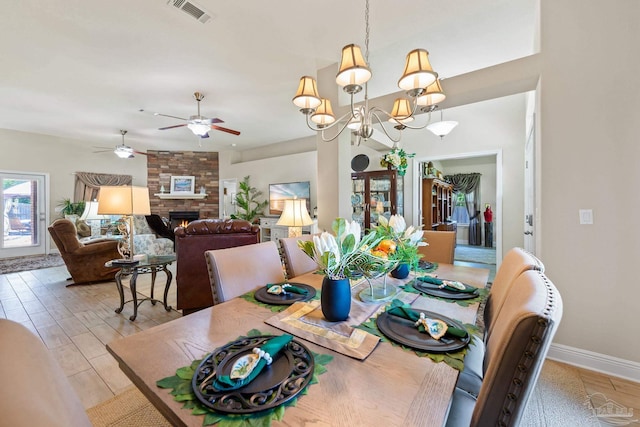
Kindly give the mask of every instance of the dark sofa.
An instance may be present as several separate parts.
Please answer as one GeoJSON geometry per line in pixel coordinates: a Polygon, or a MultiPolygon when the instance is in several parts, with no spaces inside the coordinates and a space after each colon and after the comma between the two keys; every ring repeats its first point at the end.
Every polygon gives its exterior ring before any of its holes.
{"type": "Polygon", "coordinates": [[[213,305],[212,292],[204,253],[208,250],[222,249],[250,244],[259,243],[259,227],[244,220],[203,219],[190,222],[186,227],[176,227],[175,232],[175,245],[177,260],[176,272],[177,292],[177,306],[185,315],[213,305]]]}

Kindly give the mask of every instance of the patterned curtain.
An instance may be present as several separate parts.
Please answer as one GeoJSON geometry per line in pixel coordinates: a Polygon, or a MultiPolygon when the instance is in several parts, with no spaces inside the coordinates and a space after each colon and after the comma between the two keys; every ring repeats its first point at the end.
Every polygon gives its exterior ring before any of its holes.
{"type": "Polygon", "coordinates": [[[87,172],[75,172],[75,181],[74,202],[83,201],[91,201],[98,198],[99,187],[103,185],[115,186],[122,185],[131,185],[132,181],[132,175],[126,175],[104,174],[87,172]]]}
{"type": "Polygon", "coordinates": [[[462,174],[448,175],[444,176],[445,181],[450,182],[453,186],[453,192],[463,192],[465,195],[466,205],[469,216],[469,245],[474,245],[478,246],[482,244],[481,228],[479,222],[481,220],[480,199],[480,183],[481,173],[469,173],[467,174],[462,174]]]}

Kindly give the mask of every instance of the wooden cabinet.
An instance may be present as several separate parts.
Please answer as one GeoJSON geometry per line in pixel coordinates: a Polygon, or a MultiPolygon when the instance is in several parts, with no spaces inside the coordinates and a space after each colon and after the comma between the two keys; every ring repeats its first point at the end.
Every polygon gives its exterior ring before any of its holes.
{"type": "MultiPolygon", "coordinates": [[[[280,217],[260,217],[260,242],[271,241],[278,243],[280,238],[284,238],[288,237],[288,233],[289,231],[287,226],[281,226],[275,225],[280,217]]],[[[313,224],[311,225],[302,227],[302,234],[314,234],[318,232],[317,219],[313,219],[313,224]]]]}
{"type": "Polygon", "coordinates": [[[363,230],[377,226],[377,219],[381,214],[388,218],[393,214],[404,215],[403,204],[403,177],[398,175],[396,171],[392,170],[377,171],[352,173],[352,193],[351,197],[352,213],[352,220],[359,222],[363,230]]]}
{"type": "Polygon", "coordinates": [[[422,182],[422,219],[423,229],[441,230],[439,231],[451,230],[455,231],[455,223],[448,221],[452,215],[455,203],[453,193],[452,184],[446,182],[435,178],[425,178],[422,182]]]}

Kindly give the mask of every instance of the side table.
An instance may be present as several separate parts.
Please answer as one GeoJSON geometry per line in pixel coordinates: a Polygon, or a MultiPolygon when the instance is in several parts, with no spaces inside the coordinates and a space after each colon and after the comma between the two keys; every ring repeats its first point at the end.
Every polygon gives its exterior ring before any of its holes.
{"type": "Polygon", "coordinates": [[[157,272],[162,271],[166,274],[166,282],[164,292],[163,304],[166,311],[170,311],[172,307],[167,305],[167,299],[168,293],[172,279],[172,273],[168,270],[167,266],[173,263],[176,259],[176,255],[167,255],[163,256],[149,256],[147,260],[133,265],[113,265],[114,260],[106,262],[104,266],[109,268],[118,267],[121,269],[115,274],[115,279],[120,298],[120,307],[115,310],[116,314],[122,312],[123,308],[126,303],[133,302],[134,308],[134,312],[130,319],[133,322],[136,318],[139,305],[143,302],[149,300],[153,306],[159,301],[154,298],[154,290],[155,280],[157,272]],[[138,299],[136,288],[136,282],[138,274],[148,274],[151,273],[151,288],[150,297],[138,299]],[[129,284],[132,295],[132,299],[125,302],[122,281],[122,278],[131,275],[129,284]]]}

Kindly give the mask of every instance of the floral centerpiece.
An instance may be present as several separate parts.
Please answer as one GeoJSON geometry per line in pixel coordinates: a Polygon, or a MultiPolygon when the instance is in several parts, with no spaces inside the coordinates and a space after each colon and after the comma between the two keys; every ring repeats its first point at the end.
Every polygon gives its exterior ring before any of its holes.
{"type": "Polygon", "coordinates": [[[400,215],[392,215],[388,220],[383,216],[378,217],[378,226],[375,227],[376,234],[382,237],[379,245],[385,250],[390,258],[398,260],[400,265],[405,264],[415,268],[419,259],[421,256],[418,252],[418,247],[428,245],[423,240],[423,231],[412,226],[407,227],[405,219],[400,215]]]}
{"type": "Polygon", "coordinates": [[[407,159],[415,156],[415,153],[406,153],[403,149],[395,148],[388,153],[383,156],[379,164],[383,167],[390,167],[393,169],[397,170],[400,176],[405,176],[408,165],[407,159]]]}

